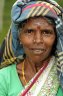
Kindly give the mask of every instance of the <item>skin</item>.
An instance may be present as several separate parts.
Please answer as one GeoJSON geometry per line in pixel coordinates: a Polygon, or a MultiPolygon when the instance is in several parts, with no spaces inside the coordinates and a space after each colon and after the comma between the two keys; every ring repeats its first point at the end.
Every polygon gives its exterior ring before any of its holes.
{"type": "Polygon", "coordinates": [[[38,18],[34,19],[32,18],[28,20],[27,25],[26,23],[22,29],[22,31],[20,35],[20,41],[22,42],[24,50],[25,50],[26,58],[30,58],[34,63],[38,63],[42,61],[43,61],[49,57],[52,49],[53,43],[54,45],[55,38],[55,34],[54,30],[53,25],[49,24],[47,20],[44,18],[38,18]]]}
{"type": "Polygon", "coordinates": [[[51,52],[53,44],[54,44],[56,36],[55,37],[54,27],[53,25],[49,23],[47,19],[43,17],[39,17],[37,18],[31,18],[26,22],[22,28],[22,30],[21,30],[19,38],[21,43],[23,44],[23,47],[26,55],[25,62],[25,70],[27,74],[25,74],[25,76],[28,82],[36,73],[36,69],[37,71],[43,66],[44,62],[48,61],[51,56],[51,52]],[[30,73],[29,71],[30,69],[30,73]]]}

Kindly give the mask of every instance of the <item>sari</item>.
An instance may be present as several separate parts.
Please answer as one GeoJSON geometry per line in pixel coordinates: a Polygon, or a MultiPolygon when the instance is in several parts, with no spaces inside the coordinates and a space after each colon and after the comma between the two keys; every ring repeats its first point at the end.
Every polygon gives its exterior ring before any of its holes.
{"type": "Polygon", "coordinates": [[[20,44],[19,37],[18,38],[19,30],[19,24],[23,22],[25,20],[31,17],[38,16],[44,16],[50,18],[54,20],[57,34],[57,44],[55,53],[55,57],[57,60],[57,64],[56,62],[58,75],[57,76],[59,77],[60,83],[63,89],[63,74],[62,76],[63,72],[63,9],[53,0],[17,0],[12,7],[11,14],[12,21],[10,29],[5,39],[5,43],[4,41],[5,44],[3,44],[4,49],[2,53],[3,53],[2,56],[0,64],[0,68],[8,66],[11,64],[15,63],[16,64],[20,63],[24,58],[24,53],[25,55],[22,44],[20,44]]]}
{"type": "Polygon", "coordinates": [[[29,82],[25,87],[24,90],[17,96],[56,96],[59,86],[59,81],[58,80],[57,73],[56,69],[57,67],[55,63],[57,63],[55,61],[55,57],[53,56],[48,64],[47,64],[41,68],[38,72],[37,74],[36,72],[36,74],[29,82]]]}

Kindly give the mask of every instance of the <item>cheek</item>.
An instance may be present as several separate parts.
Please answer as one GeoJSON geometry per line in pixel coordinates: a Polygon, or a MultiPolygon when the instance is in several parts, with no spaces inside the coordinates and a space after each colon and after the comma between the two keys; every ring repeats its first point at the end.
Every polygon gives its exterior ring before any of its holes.
{"type": "Polygon", "coordinates": [[[55,40],[55,36],[52,37],[47,39],[47,37],[44,41],[46,46],[46,48],[51,49],[52,49],[52,47],[54,44],[55,40]]]}
{"type": "Polygon", "coordinates": [[[48,57],[51,53],[53,49],[53,44],[54,46],[55,39],[52,38],[45,41],[45,47],[46,51],[44,55],[44,56],[48,57]]]}
{"type": "Polygon", "coordinates": [[[32,44],[33,38],[25,36],[22,35],[20,40],[24,47],[25,46],[30,46],[32,44]]]}

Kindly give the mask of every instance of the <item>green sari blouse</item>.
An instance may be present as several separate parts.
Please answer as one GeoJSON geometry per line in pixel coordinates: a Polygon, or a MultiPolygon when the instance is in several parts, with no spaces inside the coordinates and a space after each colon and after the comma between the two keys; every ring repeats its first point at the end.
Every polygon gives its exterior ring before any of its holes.
{"type": "MultiPolygon", "coordinates": [[[[9,66],[0,70],[0,96],[18,96],[18,95],[24,88],[21,82],[20,81],[19,77],[18,76],[16,68],[16,64],[13,64],[9,66]]],[[[63,93],[60,87],[59,88],[56,96],[63,96],[63,93]]]]}

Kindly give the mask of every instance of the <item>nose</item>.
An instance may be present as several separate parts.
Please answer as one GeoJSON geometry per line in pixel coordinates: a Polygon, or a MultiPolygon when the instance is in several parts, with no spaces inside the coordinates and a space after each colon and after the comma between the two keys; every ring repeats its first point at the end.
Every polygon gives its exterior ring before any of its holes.
{"type": "Polygon", "coordinates": [[[41,32],[37,31],[34,36],[34,41],[35,43],[39,43],[43,41],[42,39],[41,32]]]}

